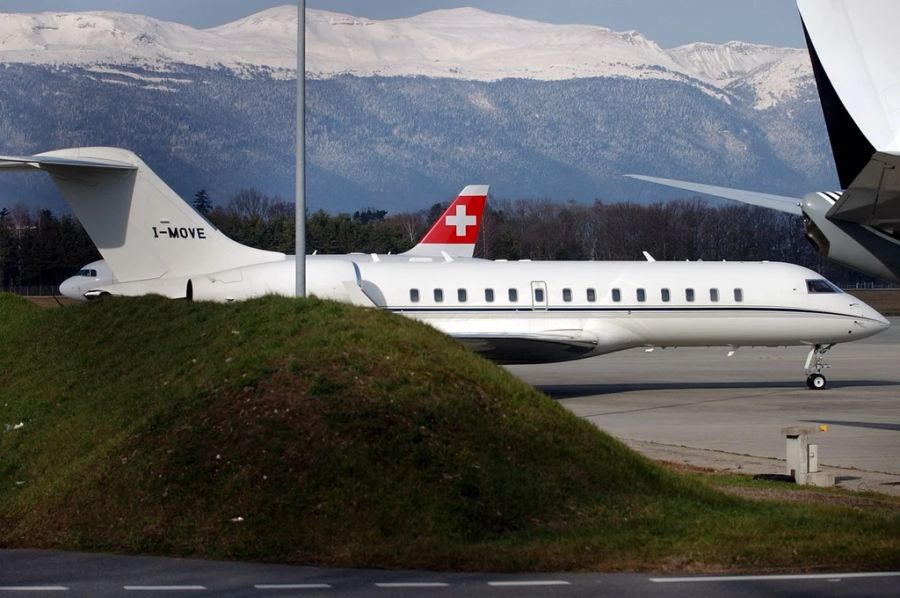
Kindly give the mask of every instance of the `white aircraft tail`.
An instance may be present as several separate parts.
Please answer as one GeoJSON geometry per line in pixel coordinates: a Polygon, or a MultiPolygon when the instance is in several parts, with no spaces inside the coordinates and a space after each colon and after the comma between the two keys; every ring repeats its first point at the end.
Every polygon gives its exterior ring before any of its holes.
{"type": "Polygon", "coordinates": [[[900,16],[900,4],[893,0],[798,0],[807,43],[842,189],[847,189],[877,151],[891,153],[900,152],[900,55],[897,51],[896,25],[900,16]]]}
{"type": "Polygon", "coordinates": [[[122,283],[142,280],[188,276],[237,268],[246,265],[283,260],[284,254],[247,247],[228,238],[199,215],[151,170],[136,154],[127,150],[107,147],[92,147],[59,150],[31,156],[0,156],[0,169],[40,169],[48,173],[98,249],[117,280],[122,283]]]}

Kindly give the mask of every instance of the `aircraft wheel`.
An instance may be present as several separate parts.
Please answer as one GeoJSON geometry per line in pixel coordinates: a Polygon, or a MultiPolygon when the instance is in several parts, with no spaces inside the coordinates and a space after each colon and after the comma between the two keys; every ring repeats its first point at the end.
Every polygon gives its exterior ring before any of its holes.
{"type": "Polygon", "coordinates": [[[816,390],[820,390],[826,387],[826,379],[823,375],[819,374],[814,374],[807,377],[807,384],[810,389],[816,390]]]}

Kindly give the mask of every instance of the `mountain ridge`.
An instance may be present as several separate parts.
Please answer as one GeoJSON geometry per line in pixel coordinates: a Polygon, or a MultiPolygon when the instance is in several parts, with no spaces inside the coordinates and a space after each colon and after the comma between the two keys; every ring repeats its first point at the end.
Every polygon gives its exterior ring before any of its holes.
{"type": "MultiPolygon", "coordinates": [[[[307,194],[310,208],[350,212],[372,206],[393,211],[415,210],[449,198],[472,180],[491,182],[498,197],[568,200],[647,200],[672,197],[673,193],[622,179],[623,172],[641,172],[785,194],[835,186],[828,142],[805,50],[732,42],[721,45],[698,43],[665,50],[641,34],[583,25],[551,25],[470,9],[452,9],[382,22],[323,11],[309,11],[307,45],[307,194]],[[547,64],[559,67],[534,77],[547,64]],[[542,62],[521,62],[539,54],[542,62]]],[[[293,7],[283,5],[205,31],[120,12],[3,15],[0,26],[0,154],[21,155],[74,146],[108,145],[133,149],[184,198],[205,187],[219,204],[242,188],[252,187],[271,195],[293,197],[295,71],[293,7]]],[[[22,201],[65,209],[60,197],[44,177],[8,174],[0,178],[0,207],[22,201]]]]}
{"type": "MultiPolygon", "coordinates": [[[[807,55],[805,50],[732,41],[724,44],[693,43],[666,50],[636,30],[620,32],[594,25],[556,25],[512,17],[469,7],[431,11],[402,19],[376,20],[308,8],[306,25],[307,77],[328,78],[344,75],[367,76],[418,76],[485,81],[519,78],[545,80],[602,77],[675,80],[691,82],[726,101],[729,87],[763,66],[807,55]]],[[[96,66],[123,64],[161,70],[172,64],[229,69],[241,75],[295,78],[296,10],[291,4],[268,9],[216,27],[201,29],[139,15],[109,11],[73,13],[52,12],[5,15],[0,28],[0,63],[12,63],[96,66]]],[[[763,89],[778,88],[782,97],[793,87],[770,79],[787,76],[780,69],[769,69],[767,80],[750,79],[749,85],[763,89]]],[[[807,62],[802,74],[804,86],[812,83],[812,73],[807,62]]]]}

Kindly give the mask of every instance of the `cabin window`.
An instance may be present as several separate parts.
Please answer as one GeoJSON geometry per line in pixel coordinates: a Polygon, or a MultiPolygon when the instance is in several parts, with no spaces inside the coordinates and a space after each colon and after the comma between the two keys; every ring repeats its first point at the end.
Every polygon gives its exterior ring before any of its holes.
{"type": "Polygon", "coordinates": [[[588,302],[596,302],[596,293],[595,289],[591,288],[588,288],[586,292],[586,297],[588,302]]]}
{"type": "Polygon", "coordinates": [[[535,288],[534,291],[534,298],[535,302],[539,303],[543,303],[545,299],[544,298],[544,290],[540,288],[535,288]]]}
{"type": "Polygon", "coordinates": [[[638,302],[645,302],[646,298],[646,293],[645,289],[641,288],[639,288],[636,293],[638,302]]]}
{"type": "Polygon", "coordinates": [[[494,290],[490,288],[486,289],[485,290],[485,294],[484,294],[486,302],[490,303],[494,302],[494,290]]]}
{"type": "Polygon", "coordinates": [[[508,297],[510,302],[515,304],[518,300],[518,296],[517,289],[511,288],[508,291],[508,297]]]}
{"type": "Polygon", "coordinates": [[[734,288],[734,298],[735,302],[742,302],[743,300],[743,293],[742,289],[738,288],[734,288]]]}
{"type": "Polygon", "coordinates": [[[434,301],[438,303],[444,302],[443,301],[443,290],[441,289],[434,289],[433,296],[434,294],[434,301]]]}
{"type": "Polygon", "coordinates": [[[616,288],[615,288],[613,289],[612,290],[612,298],[613,302],[620,302],[621,300],[621,293],[620,289],[616,288]]]}
{"type": "Polygon", "coordinates": [[[413,303],[418,303],[420,299],[419,290],[417,289],[410,289],[410,301],[413,303]]]}
{"type": "Polygon", "coordinates": [[[666,288],[662,289],[661,290],[661,298],[663,302],[669,302],[670,300],[670,290],[666,288]]]}
{"type": "Polygon", "coordinates": [[[461,304],[467,301],[467,293],[466,289],[461,288],[457,290],[458,300],[461,304]]]}
{"type": "Polygon", "coordinates": [[[571,289],[567,288],[565,288],[562,292],[564,302],[571,302],[572,300],[572,293],[571,289]]]}
{"type": "Polygon", "coordinates": [[[687,302],[694,302],[695,298],[695,294],[694,289],[690,288],[689,288],[685,290],[685,298],[687,302]]]}
{"type": "Polygon", "coordinates": [[[807,288],[809,293],[838,293],[842,292],[840,289],[825,279],[814,279],[806,281],[807,288]]]}
{"type": "Polygon", "coordinates": [[[718,302],[719,300],[719,292],[717,288],[711,288],[709,291],[709,297],[711,302],[718,302]]]}

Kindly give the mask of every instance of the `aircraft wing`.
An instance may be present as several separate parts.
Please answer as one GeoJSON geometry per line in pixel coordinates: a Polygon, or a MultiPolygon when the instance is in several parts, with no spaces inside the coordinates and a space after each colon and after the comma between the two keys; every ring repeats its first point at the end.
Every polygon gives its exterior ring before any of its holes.
{"type": "Polygon", "coordinates": [[[493,361],[503,364],[524,364],[568,361],[581,358],[594,351],[599,342],[597,338],[580,330],[570,331],[551,331],[543,333],[528,333],[516,334],[493,333],[470,335],[451,334],[458,340],[475,352],[493,361]]]}
{"type": "Polygon", "coordinates": [[[801,199],[792,197],[709,185],[663,178],[631,174],[627,174],[623,176],[634,179],[686,190],[701,194],[710,195],[783,212],[795,215],[803,215],[800,207],[801,199]]]}

